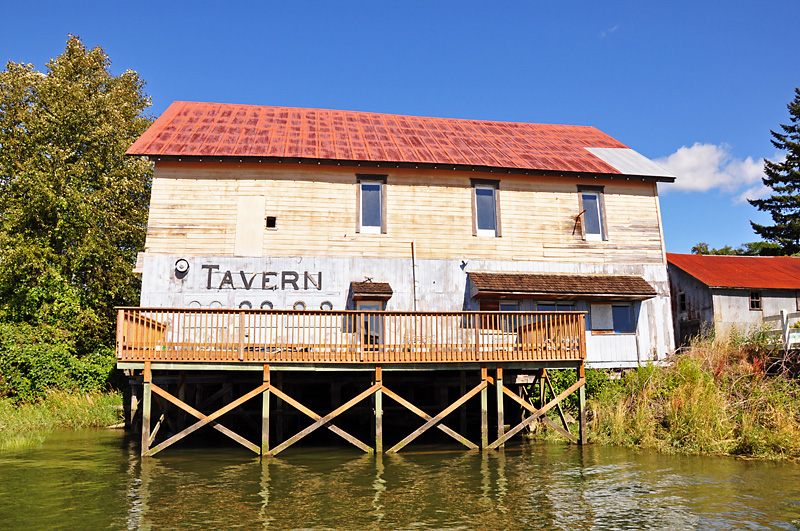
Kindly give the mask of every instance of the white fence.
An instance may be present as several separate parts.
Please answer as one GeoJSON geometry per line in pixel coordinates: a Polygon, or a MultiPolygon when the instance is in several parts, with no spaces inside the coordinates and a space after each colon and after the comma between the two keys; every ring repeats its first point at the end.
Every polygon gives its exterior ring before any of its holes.
{"type": "Polygon", "coordinates": [[[800,328],[794,327],[796,323],[800,322],[800,312],[794,312],[790,313],[782,309],[780,314],[771,316],[763,317],[763,324],[776,327],[769,330],[778,338],[783,350],[787,350],[800,348],[800,328]]]}

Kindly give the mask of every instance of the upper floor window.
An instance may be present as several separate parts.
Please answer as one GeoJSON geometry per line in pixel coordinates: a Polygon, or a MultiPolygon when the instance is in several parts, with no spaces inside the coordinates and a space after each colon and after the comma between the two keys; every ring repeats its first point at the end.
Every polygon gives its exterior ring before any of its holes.
{"type": "Polygon", "coordinates": [[[497,194],[498,188],[498,181],[489,181],[473,179],[473,234],[477,236],[484,236],[495,237],[500,236],[497,194]]]}
{"type": "Polygon", "coordinates": [[[385,176],[378,176],[366,175],[358,177],[358,232],[363,233],[376,233],[378,234],[386,232],[385,221],[385,188],[386,180],[385,176]]]}
{"type": "Polygon", "coordinates": [[[749,306],[750,310],[762,310],[762,304],[761,293],[757,291],[751,291],[749,298],[749,306]]]}
{"type": "Polygon", "coordinates": [[[603,194],[603,187],[589,186],[579,186],[580,207],[582,216],[582,233],[585,240],[600,241],[606,239],[604,207],[603,194]]]}

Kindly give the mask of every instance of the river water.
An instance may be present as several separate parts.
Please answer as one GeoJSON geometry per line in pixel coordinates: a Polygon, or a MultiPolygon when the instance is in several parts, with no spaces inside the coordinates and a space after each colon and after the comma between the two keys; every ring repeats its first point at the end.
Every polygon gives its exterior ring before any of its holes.
{"type": "Polygon", "coordinates": [[[396,456],[366,456],[344,448],[291,448],[276,458],[260,460],[237,448],[171,448],[153,458],[140,460],[135,446],[117,431],[85,431],[54,434],[39,448],[0,453],[0,530],[79,529],[469,529],[800,529],[800,464],[739,460],[731,458],[668,455],[597,446],[585,447],[523,443],[500,452],[474,453],[440,447],[411,446],[396,456]]]}

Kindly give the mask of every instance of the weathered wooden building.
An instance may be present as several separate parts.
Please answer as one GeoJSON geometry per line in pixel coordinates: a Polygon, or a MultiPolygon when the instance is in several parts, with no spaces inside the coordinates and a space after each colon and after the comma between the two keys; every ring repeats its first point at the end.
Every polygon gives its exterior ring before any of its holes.
{"type": "Polygon", "coordinates": [[[190,367],[179,363],[211,361],[221,341],[232,353],[214,361],[309,364],[402,364],[453,363],[451,369],[483,366],[507,362],[518,369],[577,366],[626,367],[661,358],[674,347],[666,264],[656,184],[675,180],[666,170],[595,128],[414,117],[341,111],[175,102],[128,151],[129,156],[148,156],[155,164],[146,246],[136,265],[142,276],[142,308],[120,312],[120,367],[141,368],[146,358],[165,369],[190,367]]]}
{"type": "Polygon", "coordinates": [[[668,253],[667,257],[672,303],[672,312],[677,344],[687,344],[691,337],[713,333],[719,337],[725,337],[734,329],[743,332],[762,325],[762,317],[779,314],[782,310],[793,312],[800,310],[800,259],[793,257],[760,257],[738,256],[694,255],[668,253]]]}

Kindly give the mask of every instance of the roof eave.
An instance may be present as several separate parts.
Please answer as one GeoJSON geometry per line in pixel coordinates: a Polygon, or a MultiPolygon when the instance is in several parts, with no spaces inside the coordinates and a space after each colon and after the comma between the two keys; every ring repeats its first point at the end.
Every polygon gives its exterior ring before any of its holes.
{"type": "Polygon", "coordinates": [[[235,156],[156,155],[143,153],[132,153],[128,151],[125,155],[131,157],[145,157],[154,162],[204,162],[237,163],[290,164],[323,165],[349,167],[424,169],[459,171],[501,174],[601,179],[649,182],[675,182],[675,176],[632,175],[612,173],[573,172],[567,171],[468,165],[433,163],[378,161],[357,161],[333,159],[324,159],[293,157],[235,156]]]}
{"type": "Polygon", "coordinates": [[[574,293],[568,292],[550,292],[518,291],[499,291],[479,290],[473,298],[480,299],[533,299],[535,298],[545,300],[590,300],[615,301],[643,301],[656,297],[657,293],[594,293],[578,292],[574,293]]]}

